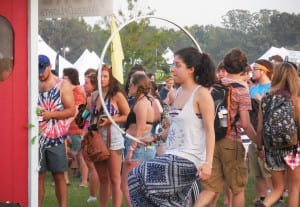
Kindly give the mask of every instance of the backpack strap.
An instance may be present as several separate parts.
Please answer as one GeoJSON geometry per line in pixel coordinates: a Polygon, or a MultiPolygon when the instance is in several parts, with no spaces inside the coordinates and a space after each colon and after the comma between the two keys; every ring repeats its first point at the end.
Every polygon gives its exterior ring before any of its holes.
{"type": "MultiPolygon", "coordinates": [[[[92,107],[91,105],[92,108],[91,119],[90,123],[94,123],[94,120],[96,116],[94,113],[95,110],[97,110],[97,100],[99,96],[99,93],[97,93],[97,95],[95,99],[93,100],[92,101],[92,107]]],[[[99,118],[99,113],[98,116],[99,118]]],[[[98,123],[98,120],[97,121],[98,123]]]]}

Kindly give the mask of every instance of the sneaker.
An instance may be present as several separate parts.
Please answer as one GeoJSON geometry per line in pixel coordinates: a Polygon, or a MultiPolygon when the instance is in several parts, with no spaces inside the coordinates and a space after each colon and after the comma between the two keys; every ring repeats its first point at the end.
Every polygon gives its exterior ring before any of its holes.
{"type": "Polygon", "coordinates": [[[97,201],[97,198],[92,196],[88,196],[90,197],[87,199],[88,204],[89,202],[93,202],[97,201]]]}

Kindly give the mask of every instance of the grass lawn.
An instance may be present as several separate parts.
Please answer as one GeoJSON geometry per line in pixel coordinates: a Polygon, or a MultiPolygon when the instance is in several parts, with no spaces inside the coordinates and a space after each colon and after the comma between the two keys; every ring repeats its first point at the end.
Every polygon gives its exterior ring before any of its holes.
{"type": "MultiPolygon", "coordinates": [[[[71,184],[68,187],[68,206],[71,207],[98,207],[100,203],[96,202],[88,203],[86,201],[89,195],[89,193],[88,188],[85,188],[79,187],[79,178],[75,178],[71,175],[69,174],[71,184]]],[[[55,195],[54,186],[51,185],[51,174],[47,171],[46,182],[45,181],[46,189],[45,198],[44,200],[43,207],[53,207],[58,206],[57,201],[55,195]]],[[[250,176],[245,195],[246,203],[245,207],[250,207],[254,206],[253,202],[255,195],[254,181],[253,180],[250,176]]],[[[221,195],[217,206],[220,207],[224,206],[223,203],[223,196],[221,195]]],[[[126,207],[125,201],[122,206],[122,207],[126,207]]]]}

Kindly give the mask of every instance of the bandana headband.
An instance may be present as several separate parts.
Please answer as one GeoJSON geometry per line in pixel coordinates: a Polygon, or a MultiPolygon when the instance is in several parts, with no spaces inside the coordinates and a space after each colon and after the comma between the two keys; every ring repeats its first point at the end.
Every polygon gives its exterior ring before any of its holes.
{"type": "Polygon", "coordinates": [[[263,65],[256,63],[255,63],[253,67],[253,68],[257,68],[264,71],[269,72],[271,72],[268,68],[263,65]]]}

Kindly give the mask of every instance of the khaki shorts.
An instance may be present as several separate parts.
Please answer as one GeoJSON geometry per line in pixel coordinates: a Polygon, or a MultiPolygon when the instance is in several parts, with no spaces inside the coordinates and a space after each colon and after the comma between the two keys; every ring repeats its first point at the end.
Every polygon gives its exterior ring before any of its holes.
{"type": "Polygon", "coordinates": [[[203,182],[203,189],[214,192],[223,192],[224,182],[228,185],[234,194],[236,194],[244,190],[247,184],[248,178],[248,168],[246,162],[244,158],[245,154],[245,150],[241,142],[235,142],[231,140],[225,138],[216,142],[215,146],[213,162],[212,169],[212,174],[209,180],[203,182]]]}
{"type": "Polygon", "coordinates": [[[258,157],[256,153],[256,144],[252,143],[249,146],[248,156],[249,158],[249,162],[250,174],[254,177],[266,178],[271,177],[271,175],[269,171],[266,167],[265,161],[258,157]]]}

